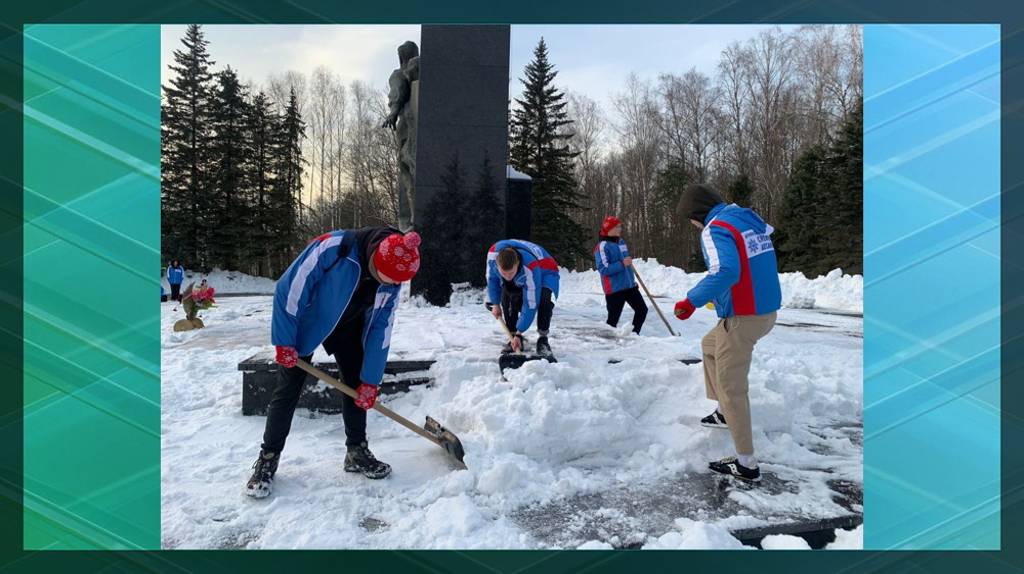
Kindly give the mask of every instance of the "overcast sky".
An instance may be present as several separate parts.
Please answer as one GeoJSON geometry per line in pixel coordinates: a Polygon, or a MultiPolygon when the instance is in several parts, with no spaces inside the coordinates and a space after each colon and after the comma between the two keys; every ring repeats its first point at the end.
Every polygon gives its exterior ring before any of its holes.
{"type": "MultiPolygon", "coordinates": [[[[622,90],[630,72],[635,72],[642,78],[655,79],[659,73],[681,73],[693,67],[713,75],[721,51],[732,41],[753,37],[768,26],[742,25],[513,25],[511,35],[510,92],[513,97],[521,92],[520,78],[539,38],[543,36],[549,47],[550,59],[558,69],[557,85],[595,98],[609,113],[611,95],[622,90]]],[[[412,40],[419,44],[420,26],[391,25],[203,25],[206,39],[210,41],[209,50],[218,70],[228,65],[237,70],[242,80],[262,86],[270,74],[293,70],[309,74],[319,65],[325,65],[345,81],[359,79],[383,89],[390,73],[397,64],[396,47],[405,40],[412,40]]],[[[184,25],[166,25],[162,28],[163,82],[168,82],[168,66],[185,30],[184,25]]]]}

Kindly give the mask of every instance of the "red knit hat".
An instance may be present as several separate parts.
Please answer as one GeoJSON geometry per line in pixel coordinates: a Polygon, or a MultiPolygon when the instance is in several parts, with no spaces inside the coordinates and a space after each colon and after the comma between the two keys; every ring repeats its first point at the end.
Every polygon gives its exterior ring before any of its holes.
{"type": "Polygon", "coordinates": [[[373,257],[373,262],[377,270],[389,278],[399,282],[409,281],[418,271],[420,264],[420,256],[418,250],[421,240],[420,235],[414,231],[404,235],[396,233],[385,238],[374,252],[373,257]]]}
{"type": "Polygon", "coordinates": [[[604,220],[601,227],[600,234],[605,237],[611,230],[621,224],[621,220],[615,216],[609,215],[604,220]]]}

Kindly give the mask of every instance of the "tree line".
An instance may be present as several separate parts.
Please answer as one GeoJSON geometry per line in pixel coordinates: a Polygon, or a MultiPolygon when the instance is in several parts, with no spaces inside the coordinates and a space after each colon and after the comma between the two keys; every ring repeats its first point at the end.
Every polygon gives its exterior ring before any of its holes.
{"type": "Polygon", "coordinates": [[[197,269],[223,268],[277,278],[307,239],[331,229],[394,224],[397,218],[397,150],[393,133],[379,128],[386,109],[386,94],[359,80],[346,85],[325,67],[318,67],[309,78],[292,70],[269,77],[262,87],[242,82],[230,65],[216,72],[201,25],[189,25],[174,56],[170,81],[164,86],[161,110],[161,181],[162,255],[164,262],[176,258],[197,269]]]}
{"type": "Polygon", "coordinates": [[[633,254],[694,271],[704,270],[697,230],[675,216],[675,205],[687,183],[706,182],[718,189],[728,201],[753,208],[779,231],[775,241],[782,270],[818,274],[839,266],[850,273],[862,273],[862,68],[863,54],[860,26],[804,26],[788,32],[775,27],[743,42],[734,42],[722,52],[713,75],[696,70],[662,74],[656,79],[628,78],[624,89],[613,95],[612,110],[605,110],[586,94],[566,93],[568,120],[563,132],[567,149],[574,155],[573,171],[578,187],[570,213],[593,240],[604,215],[614,213],[628,222],[626,231],[633,254]],[[808,180],[800,178],[810,170],[816,174],[808,180]],[[814,187],[813,200],[805,190],[814,187]]]}
{"type": "Polygon", "coordinates": [[[305,128],[294,92],[281,102],[273,103],[265,93],[242,86],[236,72],[229,67],[215,73],[200,26],[191,25],[182,40],[183,48],[174,52],[173,77],[163,88],[161,112],[161,193],[162,249],[164,261],[176,258],[198,268],[220,267],[247,271],[258,275],[275,273],[286,264],[282,255],[290,251],[297,235],[296,218],[296,196],[300,192],[304,162],[300,147],[305,128]]]}
{"type": "MultiPolygon", "coordinates": [[[[695,271],[704,270],[697,232],[674,214],[679,195],[688,183],[706,182],[720,190],[728,201],[754,208],[778,230],[774,238],[782,269],[818,274],[839,266],[848,272],[861,272],[862,64],[860,26],[804,26],[788,32],[775,28],[724,49],[713,74],[692,70],[660,74],[657,78],[630,77],[605,109],[588,95],[557,87],[557,70],[542,39],[519,78],[522,90],[512,94],[509,113],[509,157],[488,160],[506,162],[533,177],[533,239],[550,250],[563,266],[580,269],[592,266],[591,252],[602,217],[612,213],[624,219],[632,254],[695,271]]],[[[361,81],[345,82],[323,66],[308,76],[292,71],[270,76],[262,87],[242,83],[230,66],[215,72],[200,25],[189,26],[171,67],[173,77],[165,87],[162,108],[162,179],[163,255],[198,268],[223,267],[276,278],[307,239],[330,229],[396,224],[398,149],[392,131],[379,128],[387,112],[386,92],[361,81]]],[[[478,194],[501,196],[504,182],[485,182],[477,177],[479,166],[463,166],[453,157],[446,186],[452,190],[430,211],[462,214],[478,194]]],[[[468,236],[500,234],[501,209],[482,211],[478,203],[472,216],[454,221],[481,222],[480,213],[495,212],[495,229],[469,231],[468,236]]],[[[466,230],[448,229],[440,215],[437,232],[450,234],[466,230]]],[[[451,281],[461,282],[460,265],[452,265],[451,281]]]]}

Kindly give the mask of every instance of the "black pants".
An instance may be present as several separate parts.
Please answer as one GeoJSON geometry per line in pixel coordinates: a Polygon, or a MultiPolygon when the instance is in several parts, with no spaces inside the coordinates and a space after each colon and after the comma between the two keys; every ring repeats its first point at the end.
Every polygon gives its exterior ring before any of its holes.
{"type": "MultiPolygon", "coordinates": [[[[523,301],[523,290],[512,283],[507,281],[502,281],[502,289],[501,304],[505,322],[511,332],[515,333],[523,301]]],[[[552,300],[553,292],[547,288],[542,288],[540,305],[537,314],[537,324],[539,336],[547,336],[553,312],[554,304],[552,300]]]]}
{"type": "Polygon", "coordinates": [[[175,301],[180,301],[180,293],[181,283],[170,283],[171,295],[171,299],[175,301]]]}
{"type": "Polygon", "coordinates": [[[623,308],[627,302],[634,312],[633,321],[633,332],[639,334],[648,312],[648,308],[646,303],[637,286],[635,287],[606,295],[606,305],[608,313],[608,318],[607,323],[613,327],[617,327],[623,308]]]}
{"type": "MultiPolygon", "coordinates": [[[[293,416],[307,373],[298,367],[288,368],[280,367],[278,377],[278,383],[269,405],[262,447],[266,451],[281,452],[289,432],[293,416]]],[[[332,342],[337,346],[333,349],[343,384],[355,389],[361,382],[359,377],[363,362],[362,325],[358,320],[331,336],[332,342]]],[[[347,446],[356,446],[366,441],[366,411],[356,405],[354,400],[346,395],[343,399],[343,416],[347,446]]],[[[309,362],[312,357],[308,356],[301,359],[309,362]]]]}

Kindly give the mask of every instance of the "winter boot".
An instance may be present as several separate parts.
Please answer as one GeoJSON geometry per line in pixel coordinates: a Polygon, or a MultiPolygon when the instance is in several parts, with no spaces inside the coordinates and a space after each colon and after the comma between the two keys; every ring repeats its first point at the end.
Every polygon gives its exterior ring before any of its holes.
{"type": "Polygon", "coordinates": [[[510,342],[506,342],[502,348],[501,350],[501,354],[504,355],[509,354],[513,352],[513,350],[510,342]]]}
{"type": "Polygon", "coordinates": [[[261,450],[259,457],[252,466],[254,470],[250,478],[247,483],[245,493],[249,496],[255,498],[264,498],[270,495],[272,491],[274,476],[278,467],[279,459],[279,453],[261,450]]]}
{"type": "Polygon", "coordinates": [[[548,337],[545,335],[543,335],[538,338],[536,345],[536,350],[537,354],[542,356],[547,357],[552,355],[552,351],[548,341],[548,337]]]}
{"type": "Polygon", "coordinates": [[[710,428],[728,429],[728,425],[724,416],[716,409],[715,411],[700,420],[700,425],[710,428]]]}
{"type": "Polygon", "coordinates": [[[709,463],[709,467],[712,471],[737,478],[744,481],[756,483],[761,481],[761,475],[759,467],[749,468],[742,465],[736,457],[727,457],[720,460],[709,463]]]}
{"type": "Polygon", "coordinates": [[[349,446],[345,459],[344,468],[346,472],[362,473],[366,477],[372,479],[382,479],[388,476],[391,472],[391,467],[387,464],[376,459],[372,453],[368,448],[366,441],[356,446],[349,446]]]}

